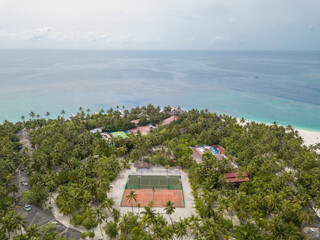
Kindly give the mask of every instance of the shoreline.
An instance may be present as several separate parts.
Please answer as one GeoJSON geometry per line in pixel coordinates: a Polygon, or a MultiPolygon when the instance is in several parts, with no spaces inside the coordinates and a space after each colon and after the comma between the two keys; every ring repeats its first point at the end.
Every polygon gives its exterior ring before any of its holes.
{"type": "Polygon", "coordinates": [[[302,137],[306,146],[309,146],[313,144],[320,143],[320,132],[305,130],[303,129],[293,128],[298,131],[300,136],[302,137]]]}
{"type": "MultiPolygon", "coordinates": [[[[315,144],[320,143],[320,131],[313,130],[309,130],[293,127],[294,130],[298,131],[300,137],[301,135],[302,139],[303,137],[304,145],[309,146],[315,144]]],[[[255,122],[258,123],[263,124],[261,123],[268,125],[272,125],[272,123],[261,122],[257,121],[245,120],[245,123],[255,122]]],[[[241,125],[240,118],[236,118],[238,123],[241,125]]],[[[286,126],[276,123],[280,126],[281,126],[285,127],[286,126]]]]}
{"type": "MultiPolygon", "coordinates": [[[[309,145],[320,143],[320,130],[316,130],[304,128],[300,128],[298,127],[292,126],[295,131],[296,129],[299,133],[299,135],[303,138],[305,146],[311,146],[309,145]]],[[[262,123],[267,125],[271,125],[274,123],[259,121],[253,120],[249,120],[245,119],[245,123],[250,122],[262,123]]],[[[241,124],[240,119],[242,118],[236,117],[238,123],[241,124]]],[[[278,125],[281,126],[286,127],[286,126],[282,124],[277,122],[278,125]]],[[[69,118],[73,116],[72,115],[70,115],[70,117],[65,117],[71,119],[69,118]]],[[[229,115],[233,117],[235,116],[229,115]]],[[[14,123],[14,121],[11,122],[14,123]]],[[[218,112],[217,114],[219,114],[218,112]]],[[[3,124],[2,122],[1,124],[3,124]]]]}

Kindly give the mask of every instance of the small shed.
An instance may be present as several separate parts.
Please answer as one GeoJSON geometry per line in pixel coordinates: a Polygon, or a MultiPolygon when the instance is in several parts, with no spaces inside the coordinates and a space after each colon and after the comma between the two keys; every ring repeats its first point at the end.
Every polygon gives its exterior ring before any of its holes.
{"type": "Polygon", "coordinates": [[[149,169],[150,168],[150,164],[143,161],[137,160],[139,161],[135,161],[134,165],[136,169],[144,168],[148,168],[149,169]]]}

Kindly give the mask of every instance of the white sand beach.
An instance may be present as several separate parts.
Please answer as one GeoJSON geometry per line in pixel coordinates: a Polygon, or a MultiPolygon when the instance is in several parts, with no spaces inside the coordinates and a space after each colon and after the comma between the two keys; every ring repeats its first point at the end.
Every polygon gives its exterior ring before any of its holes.
{"type": "MultiPolygon", "coordinates": [[[[308,146],[315,144],[320,143],[320,132],[308,130],[301,129],[295,128],[294,129],[298,131],[300,136],[303,138],[304,142],[305,145],[308,146]]],[[[248,122],[252,122],[249,120],[245,120],[245,123],[241,123],[239,118],[237,118],[237,122],[241,125],[242,124],[246,124],[248,122]]],[[[271,125],[273,124],[268,123],[264,123],[264,124],[271,125]]],[[[261,122],[259,122],[255,121],[255,122],[259,123],[263,123],[261,122]]]]}
{"type": "Polygon", "coordinates": [[[300,129],[296,129],[299,133],[299,135],[303,138],[304,142],[305,145],[308,146],[313,144],[320,143],[320,132],[305,130],[300,129]]]}

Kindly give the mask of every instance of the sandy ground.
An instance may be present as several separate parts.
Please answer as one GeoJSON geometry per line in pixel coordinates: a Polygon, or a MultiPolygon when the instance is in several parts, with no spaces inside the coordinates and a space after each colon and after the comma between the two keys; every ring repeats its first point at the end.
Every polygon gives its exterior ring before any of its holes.
{"type": "Polygon", "coordinates": [[[299,133],[299,135],[303,138],[304,142],[304,144],[308,146],[312,144],[320,143],[320,132],[305,130],[300,129],[296,129],[299,133]]]}
{"type": "MultiPolygon", "coordinates": [[[[299,132],[299,135],[303,138],[305,146],[309,146],[313,144],[320,143],[320,132],[307,130],[294,128],[299,132]]],[[[239,118],[237,120],[240,125],[245,124],[248,122],[252,122],[248,120],[245,120],[245,123],[241,123],[239,118]]],[[[265,123],[265,124],[270,125],[272,124],[265,123]]]]}
{"type": "MultiPolygon", "coordinates": [[[[128,175],[140,174],[147,175],[167,175],[167,170],[163,167],[151,167],[150,169],[142,171],[138,171],[134,166],[131,166],[131,169],[126,169],[122,170],[118,176],[111,184],[112,188],[110,192],[108,193],[108,197],[111,197],[115,202],[115,208],[119,210],[122,215],[133,210],[131,207],[120,207],[121,202],[128,175]]],[[[173,167],[168,169],[168,175],[181,175],[182,182],[184,190],[185,204],[185,208],[176,208],[174,213],[171,216],[172,220],[175,221],[180,220],[178,219],[190,216],[191,214],[195,214],[195,211],[193,207],[193,203],[194,199],[191,192],[192,192],[187,175],[184,171],[177,167],[173,167]]],[[[164,213],[163,208],[155,208],[156,212],[160,213],[164,213]]],[[[133,208],[134,212],[138,214],[138,208],[133,208]]],[[[164,216],[169,222],[170,220],[169,218],[165,213],[164,216]]],[[[140,212],[143,211],[143,209],[140,209],[140,212]]]]}
{"type": "MultiPolygon", "coordinates": [[[[50,205],[53,207],[52,212],[56,220],[63,224],[63,225],[67,227],[72,228],[81,232],[86,232],[91,231],[95,232],[95,238],[93,238],[94,240],[103,239],[109,239],[105,236],[105,232],[103,237],[101,234],[101,232],[99,226],[95,228],[88,230],[81,226],[79,226],[77,227],[70,223],[70,218],[69,216],[65,216],[61,213],[60,213],[59,209],[55,203],[55,201],[51,201],[52,204],[50,205]]],[[[58,194],[54,192],[53,197],[55,200],[58,194]]],[[[102,225],[103,227],[105,224],[105,222],[103,222],[102,225]]]]}

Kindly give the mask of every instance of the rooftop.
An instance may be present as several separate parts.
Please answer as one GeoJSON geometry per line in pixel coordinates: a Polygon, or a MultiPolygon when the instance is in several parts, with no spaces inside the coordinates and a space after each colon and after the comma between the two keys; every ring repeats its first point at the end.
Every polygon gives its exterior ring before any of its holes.
{"type": "Polygon", "coordinates": [[[121,131],[117,132],[113,132],[110,134],[114,137],[117,137],[128,138],[128,137],[125,132],[121,131]]]}
{"type": "Polygon", "coordinates": [[[178,116],[171,116],[171,117],[164,119],[161,125],[165,125],[177,120],[178,118],[178,116]]]}
{"type": "Polygon", "coordinates": [[[141,126],[143,127],[139,127],[132,129],[128,130],[132,133],[135,134],[139,131],[143,134],[149,133],[151,131],[152,127],[148,126],[141,126]]]}
{"type": "Polygon", "coordinates": [[[136,124],[137,125],[139,123],[140,119],[135,119],[137,120],[131,120],[131,122],[136,124]]]}
{"type": "Polygon", "coordinates": [[[95,133],[100,132],[101,134],[102,130],[101,128],[96,128],[89,131],[92,133],[95,133]]]}
{"type": "Polygon", "coordinates": [[[226,182],[245,182],[251,180],[248,177],[247,173],[246,172],[242,172],[242,176],[240,176],[238,172],[234,172],[230,173],[224,173],[225,179],[226,177],[226,182]]]}

